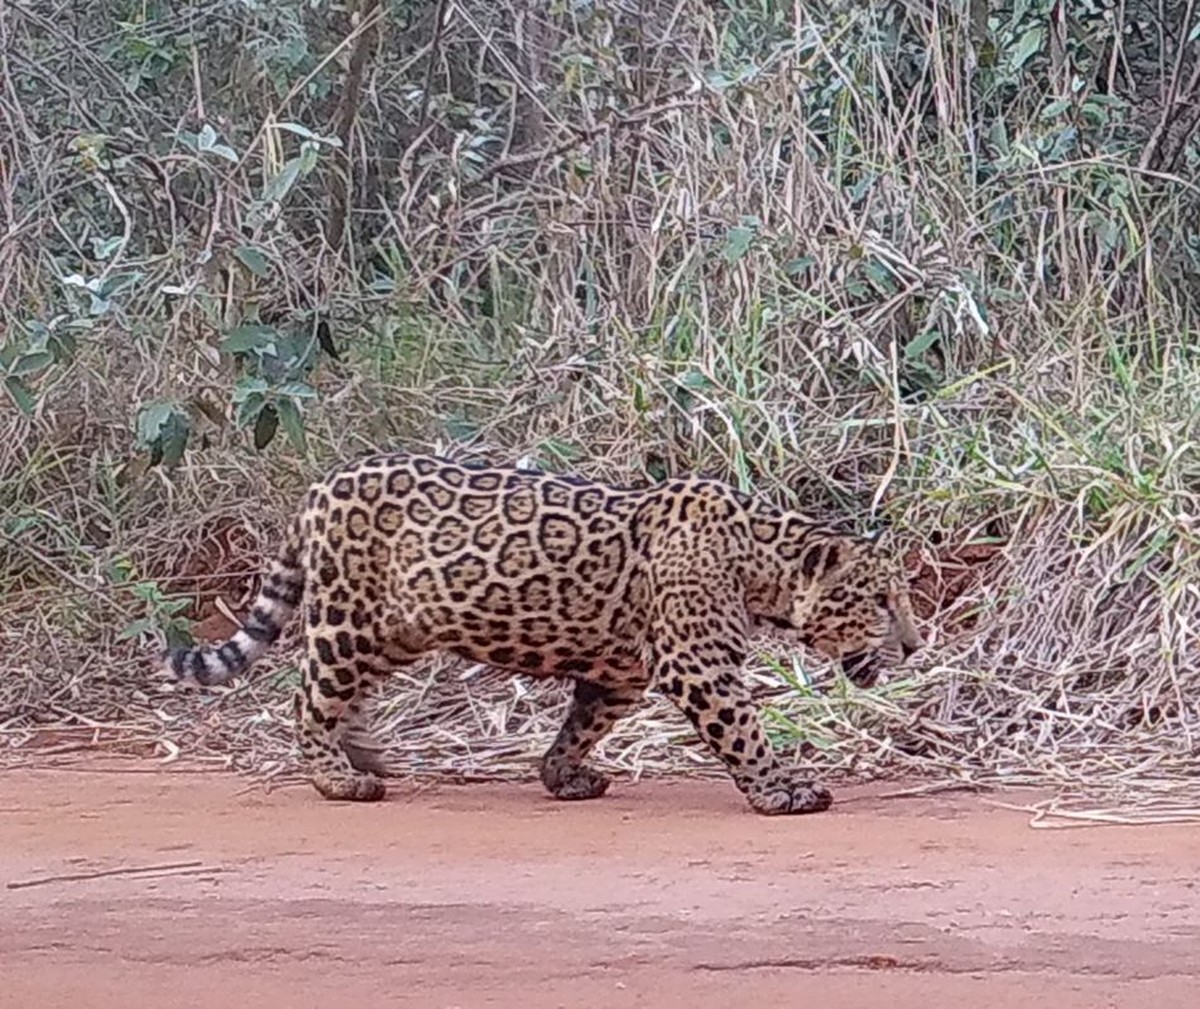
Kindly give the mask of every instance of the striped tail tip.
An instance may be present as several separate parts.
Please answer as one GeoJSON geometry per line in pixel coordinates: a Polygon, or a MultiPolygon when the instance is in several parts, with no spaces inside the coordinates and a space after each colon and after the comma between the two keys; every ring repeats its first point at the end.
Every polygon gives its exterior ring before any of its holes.
{"type": "Polygon", "coordinates": [[[225,683],[243,671],[249,664],[249,658],[235,637],[216,648],[201,646],[190,648],[178,647],[163,651],[162,662],[166,670],[175,680],[202,686],[219,685],[225,683]]]}

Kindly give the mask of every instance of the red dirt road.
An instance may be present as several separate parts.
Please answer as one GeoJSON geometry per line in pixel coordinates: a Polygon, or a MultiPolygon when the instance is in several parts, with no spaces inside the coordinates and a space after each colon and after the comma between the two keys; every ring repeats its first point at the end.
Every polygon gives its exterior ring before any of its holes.
{"type": "Polygon", "coordinates": [[[81,770],[9,771],[0,780],[0,965],[0,1006],[27,1009],[127,1007],[362,1007],[682,1007],[776,1006],[1003,1007],[1196,1006],[1200,965],[1200,832],[1185,826],[1072,830],[1030,830],[1027,816],[966,796],[881,800],[878,789],[839,788],[832,811],[818,816],[768,819],[751,814],[725,782],[620,783],[602,801],[555,803],[533,786],[449,786],[418,792],[396,785],[383,805],[357,806],[325,803],[306,787],[248,793],[234,776],[155,772],[118,774],[81,770]],[[165,864],[178,868],[75,880],[45,878],[165,864]]]}

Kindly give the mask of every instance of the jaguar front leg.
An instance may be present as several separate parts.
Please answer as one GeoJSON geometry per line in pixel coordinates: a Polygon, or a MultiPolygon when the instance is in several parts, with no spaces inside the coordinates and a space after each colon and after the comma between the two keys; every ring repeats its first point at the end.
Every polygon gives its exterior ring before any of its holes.
{"type": "Polygon", "coordinates": [[[781,766],[761,724],[759,710],[741,676],[739,668],[706,666],[691,658],[664,656],[657,662],[652,683],[685,713],[701,738],[724,764],[734,782],[754,810],[765,815],[814,813],[827,810],[833,801],[830,791],[800,773],[781,766]]]}

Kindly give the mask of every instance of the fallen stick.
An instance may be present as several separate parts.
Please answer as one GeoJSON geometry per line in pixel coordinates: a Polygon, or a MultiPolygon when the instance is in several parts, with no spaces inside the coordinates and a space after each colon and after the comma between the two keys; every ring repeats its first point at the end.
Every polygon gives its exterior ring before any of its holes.
{"type": "Polygon", "coordinates": [[[22,889],[57,882],[68,882],[83,881],[120,875],[130,875],[171,870],[195,869],[204,865],[200,860],[186,862],[162,863],[132,867],[125,867],[87,872],[54,875],[21,881],[11,881],[6,884],[6,888],[11,890],[22,889]]]}

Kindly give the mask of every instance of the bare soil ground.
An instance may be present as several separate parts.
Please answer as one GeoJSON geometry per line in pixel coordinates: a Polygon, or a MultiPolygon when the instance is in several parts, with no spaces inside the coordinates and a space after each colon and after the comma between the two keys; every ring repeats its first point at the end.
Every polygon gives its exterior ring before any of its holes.
{"type": "Polygon", "coordinates": [[[0,1005],[33,1009],[133,1006],[177,1007],[498,1006],[542,1007],[875,1006],[1115,1006],[1193,1007],[1200,973],[1200,833],[1188,826],[1035,830],[1026,815],[971,795],[887,799],[883,787],[837,789],[833,810],[819,816],[769,819],[753,815],[726,782],[665,781],[615,785],[605,800],[574,804],[555,803],[534,786],[394,787],[387,801],[373,806],[334,805],[302,786],[264,793],[227,774],[164,772],[146,764],[8,771],[0,779],[0,1005]]]}

